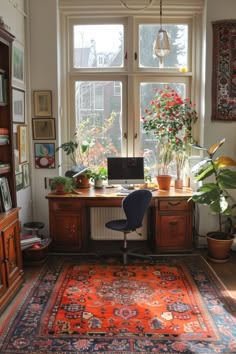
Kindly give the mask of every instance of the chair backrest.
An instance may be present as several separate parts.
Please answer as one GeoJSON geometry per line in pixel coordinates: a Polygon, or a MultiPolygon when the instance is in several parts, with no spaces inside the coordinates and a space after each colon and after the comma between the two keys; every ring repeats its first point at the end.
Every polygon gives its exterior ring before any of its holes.
{"type": "Polygon", "coordinates": [[[127,222],[126,229],[133,230],[142,226],[142,221],[145,213],[151,201],[152,197],[152,193],[148,190],[144,189],[139,189],[141,190],[136,190],[132,192],[123,199],[122,206],[126,216],[127,220],[127,222]]]}

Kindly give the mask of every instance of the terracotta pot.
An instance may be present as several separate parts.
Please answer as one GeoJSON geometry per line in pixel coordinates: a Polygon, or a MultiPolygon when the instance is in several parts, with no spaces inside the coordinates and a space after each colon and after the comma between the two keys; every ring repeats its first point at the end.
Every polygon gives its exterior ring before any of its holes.
{"type": "Polygon", "coordinates": [[[230,249],[232,245],[234,237],[233,235],[227,233],[221,232],[215,231],[217,232],[211,232],[207,233],[208,253],[208,259],[216,263],[223,263],[228,261],[229,259],[230,253],[230,249]],[[222,233],[226,239],[221,239],[222,237],[222,233]]]}
{"type": "Polygon", "coordinates": [[[58,194],[63,194],[61,195],[66,194],[68,193],[64,190],[64,184],[58,183],[57,182],[55,193],[58,194]]]}
{"type": "Polygon", "coordinates": [[[90,178],[85,175],[82,174],[76,177],[76,186],[79,188],[88,188],[90,187],[90,183],[89,182],[90,178]]]}
{"type": "Polygon", "coordinates": [[[158,183],[159,189],[164,190],[169,190],[170,188],[170,187],[172,176],[168,175],[160,175],[156,176],[156,178],[158,183]]]}
{"type": "Polygon", "coordinates": [[[183,187],[183,180],[181,179],[176,179],[174,182],[175,189],[182,189],[183,187]]]}

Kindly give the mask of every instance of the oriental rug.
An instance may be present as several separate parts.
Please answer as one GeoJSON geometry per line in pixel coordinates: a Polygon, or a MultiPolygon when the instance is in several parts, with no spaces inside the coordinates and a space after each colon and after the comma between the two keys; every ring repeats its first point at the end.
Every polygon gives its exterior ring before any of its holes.
{"type": "Polygon", "coordinates": [[[167,256],[155,256],[152,261],[129,260],[129,265],[125,266],[114,259],[89,259],[85,257],[52,257],[43,267],[32,289],[6,321],[1,330],[0,353],[31,353],[113,353],[236,353],[236,303],[207,262],[200,255],[189,255],[183,256],[169,255],[167,256]]]}

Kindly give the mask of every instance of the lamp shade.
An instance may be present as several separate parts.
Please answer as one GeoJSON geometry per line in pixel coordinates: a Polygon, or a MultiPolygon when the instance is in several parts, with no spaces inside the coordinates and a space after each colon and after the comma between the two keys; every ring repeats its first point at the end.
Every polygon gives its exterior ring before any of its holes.
{"type": "Polygon", "coordinates": [[[166,31],[161,28],[158,32],[156,40],[154,43],[153,51],[155,55],[162,59],[162,58],[170,53],[170,45],[168,35],[166,31]]]}

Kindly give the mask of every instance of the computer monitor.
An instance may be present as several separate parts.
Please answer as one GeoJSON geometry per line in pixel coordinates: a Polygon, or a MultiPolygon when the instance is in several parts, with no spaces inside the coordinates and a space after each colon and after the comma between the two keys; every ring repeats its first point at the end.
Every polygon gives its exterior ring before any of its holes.
{"type": "Polygon", "coordinates": [[[144,157],[108,157],[107,160],[108,183],[109,184],[116,184],[125,186],[130,187],[135,184],[140,184],[144,183],[144,157]]]}

